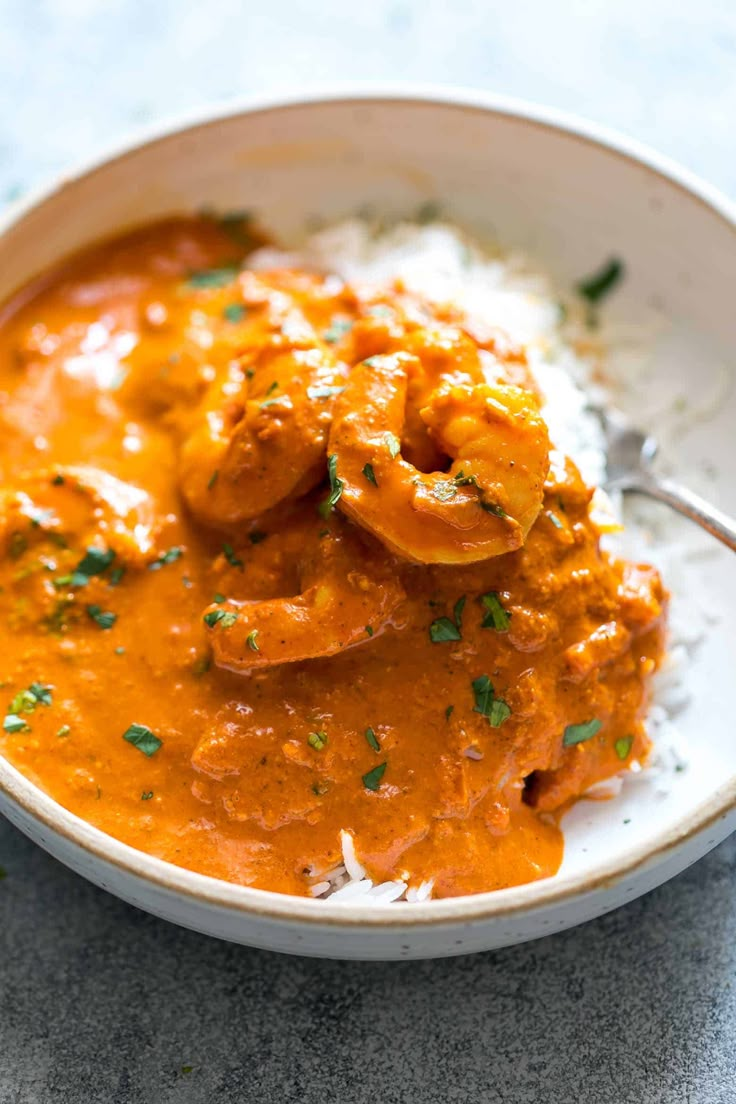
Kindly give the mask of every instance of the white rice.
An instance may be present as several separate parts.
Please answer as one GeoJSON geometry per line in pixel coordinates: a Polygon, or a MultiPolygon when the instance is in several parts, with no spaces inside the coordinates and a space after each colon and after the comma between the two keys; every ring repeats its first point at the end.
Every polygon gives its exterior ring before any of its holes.
{"type": "MultiPolygon", "coordinates": [[[[595,379],[604,349],[616,349],[618,399],[629,384],[634,392],[645,372],[647,335],[636,329],[619,327],[613,333],[602,326],[594,349],[581,304],[567,300],[561,309],[561,296],[548,277],[520,253],[495,254],[484,250],[454,226],[438,222],[424,225],[407,222],[380,231],[358,218],[326,228],[308,238],[297,254],[266,248],[252,255],[253,267],[266,268],[285,264],[337,273],[351,283],[385,285],[399,276],[409,288],[437,302],[453,302],[480,321],[500,329],[526,348],[530,366],[545,397],[544,413],[554,445],[574,459],[585,479],[596,487],[605,477],[604,435],[589,403],[604,405],[611,398],[595,379]]],[[[633,559],[657,561],[672,592],[669,655],[654,680],[654,700],[647,719],[654,750],[644,770],[639,763],[589,790],[590,797],[612,797],[644,775],[666,789],[670,777],[688,766],[674,719],[689,697],[680,675],[704,633],[709,612],[702,594],[693,599],[691,579],[682,580],[689,559],[708,555],[709,543],[693,527],[686,543],[671,541],[667,521],[654,523],[645,506],[627,503],[625,531],[604,538],[606,548],[633,559]],[[705,612],[702,620],[693,614],[700,608],[705,612]]],[[[417,902],[431,898],[432,880],[414,884],[408,871],[400,879],[374,885],[357,857],[355,840],[349,832],[341,831],[342,863],[327,871],[313,873],[310,894],[337,903],[369,902],[378,905],[396,901],[417,902]]],[[[601,491],[594,500],[594,510],[610,517],[612,534],[618,530],[625,511],[620,498],[613,502],[601,491]]],[[[662,436],[667,434],[667,411],[654,411],[662,436]]],[[[471,759],[483,756],[471,746],[464,754],[471,759]]],[[[718,404],[717,388],[704,405],[718,404]]]]}

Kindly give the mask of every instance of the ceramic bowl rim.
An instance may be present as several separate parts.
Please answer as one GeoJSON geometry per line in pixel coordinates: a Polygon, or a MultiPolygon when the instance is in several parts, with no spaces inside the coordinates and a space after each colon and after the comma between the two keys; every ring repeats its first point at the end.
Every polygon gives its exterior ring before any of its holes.
{"type": "MultiPolygon", "coordinates": [[[[593,871],[562,879],[556,877],[502,890],[403,906],[376,908],[358,904],[347,906],[237,885],[185,869],[132,848],[70,813],[0,756],[0,792],[22,812],[91,857],[158,888],[199,903],[268,919],[327,927],[416,928],[512,917],[563,904],[575,898],[611,886],[640,869],[659,862],[736,810],[736,774],[696,807],[682,822],[593,871]]],[[[144,128],[73,170],[9,205],[0,216],[0,236],[6,233],[36,208],[54,199],[65,187],[162,140],[192,132],[230,118],[334,103],[371,105],[416,104],[431,107],[450,107],[504,117],[597,147],[670,183],[720,216],[726,230],[736,234],[736,204],[691,171],[637,141],[576,115],[516,98],[477,90],[428,84],[365,84],[347,83],[269,95],[251,96],[214,105],[144,128]]]]}

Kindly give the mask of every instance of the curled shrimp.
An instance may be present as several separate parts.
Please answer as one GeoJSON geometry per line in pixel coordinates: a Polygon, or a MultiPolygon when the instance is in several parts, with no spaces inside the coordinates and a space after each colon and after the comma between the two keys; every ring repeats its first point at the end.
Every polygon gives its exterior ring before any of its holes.
{"type": "Polygon", "coordinates": [[[58,465],[52,468],[23,477],[16,488],[4,490],[0,498],[0,544],[18,547],[51,539],[64,547],[70,540],[80,546],[103,543],[128,563],[142,562],[153,547],[156,524],[153,504],[147,492],[90,465],[58,465]]]}
{"type": "Polygon", "coordinates": [[[317,343],[307,347],[293,347],[288,340],[276,335],[264,344],[245,367],[245,376],[235,380],[229,375],[207,400],[197,427],[183,445],[180,460],[180,488],[189,507],[198,519],[210,525],[228,525],[258,516],[288,497],[304,494],[323,478],[326,443],[334,397],[342,387],[347,369],[329,350],[317,343]]]}
{"type": "Polygon", "coordinates": [[[389,558],[379,546],[369,546],[349,523],[336,517],[327,533],[303,559],[300,572],[301,593],[293,597],[251,601],[230,600],[209,607],[203,616],[211,637],[214,661],[220,667],[239,672],[313,658],[330,656],[359,644],[368,642],[385,628],[405,596],[389,558]]]}
{"type": "Polygon", "coordinates": [[[391,550],[408,559],[424,563],[460,563],[476,561],[519,549],[540,510],[549,462],[549,438],[534,395],[515,386],[498,383],[443,383],[430,394],[420,414],[436,444],[453,460],[448,471],[426,473],[417,469],[400,454],[409,379],[422,368],[415,356],[401,353],[374,357],[355,368],[341,396],[336,401],[329,445],[337,480],[341,483],[340,509],[371,532],[391,550]]]}

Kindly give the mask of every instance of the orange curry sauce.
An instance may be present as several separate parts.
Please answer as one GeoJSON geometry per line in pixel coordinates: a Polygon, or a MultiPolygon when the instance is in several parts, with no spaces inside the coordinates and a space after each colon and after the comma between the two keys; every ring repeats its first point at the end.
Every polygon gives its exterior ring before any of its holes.
{"type": "Polygon", "coordinates": [[[289,271],[237,271],[249,245],[246,225],[206,218],[169,220],[88,250],[25,290],[3,308],[0,330],[0,671],[5,719],[0,748],[10,761],[69,810],[135,848],[225,880],[304,895],[340,859],[340,828],[353,833],[357,854],[373,878],[435,879],[434,896],[475,893],[553,875],[562,859],[562,837],[553,815],[594,783],[645,757],[646,684],[662,653],[665,595],[654,569],[608,560],[587,512],[591,494],[571,464],[553,453],[539,512],[542,484],[520,454],[516,470],[540,499],[520,529],[501,508],[503,486],[481,512],[482,477],[453,469],[424,409],[430,389],[449,381],[443,416],[461,422],[463,396],[482,378],[528,387],[529,412],[537,408],[523,353],[496,334],[482,333],[452,308],[433,308],[399,286],[378,293],[346,287],[339,279],[289,271]],[[345,382],[354,366],[373,355],[405,416],[400,442],[389,434],[362,486],[340,488],[339,449],[331,487],[326,477],[333,411],[348,449],[351,418],[345,382]],[[434,521],[407,522],[406,547],[389,534],[401,472],[445,472],[446,497],[459,521],[457,562],[431,563],[434,521]],[[495,553],[479,561],[461,529],[471,510],[495,553]]]}

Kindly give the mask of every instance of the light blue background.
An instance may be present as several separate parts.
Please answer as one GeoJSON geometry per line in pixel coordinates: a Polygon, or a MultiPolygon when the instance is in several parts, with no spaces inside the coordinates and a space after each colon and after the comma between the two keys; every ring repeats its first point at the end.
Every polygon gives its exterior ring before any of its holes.
{"type": "MultiPolygon", "coordinates": [[[[731,840],[674,882],[627,908],[575,931],[520,948],[447,962],[386,965],[339,964],[290,959],[216,943],[143,915],[72,876],[9,827],[0,823],[0,863],[8,872],[0,884],[0,1104],[204,1104],[249,1101],[355,1104],[412,1102],[518,1104],[733,1104],[736,1100],[736,994],[736,843],[731,840]]],[[[491,2],[283,0],[136,3],[132,0],[0,0],[0,199],[8,199],[149,122],[231,96],[344,79],[441,81],[483,87],[582,113],[650,143],[736,195],[736,2],[732,0],[566,0],[491,2]]],[[[723,739],[734,738],[726,718],[723,739]]]]}

